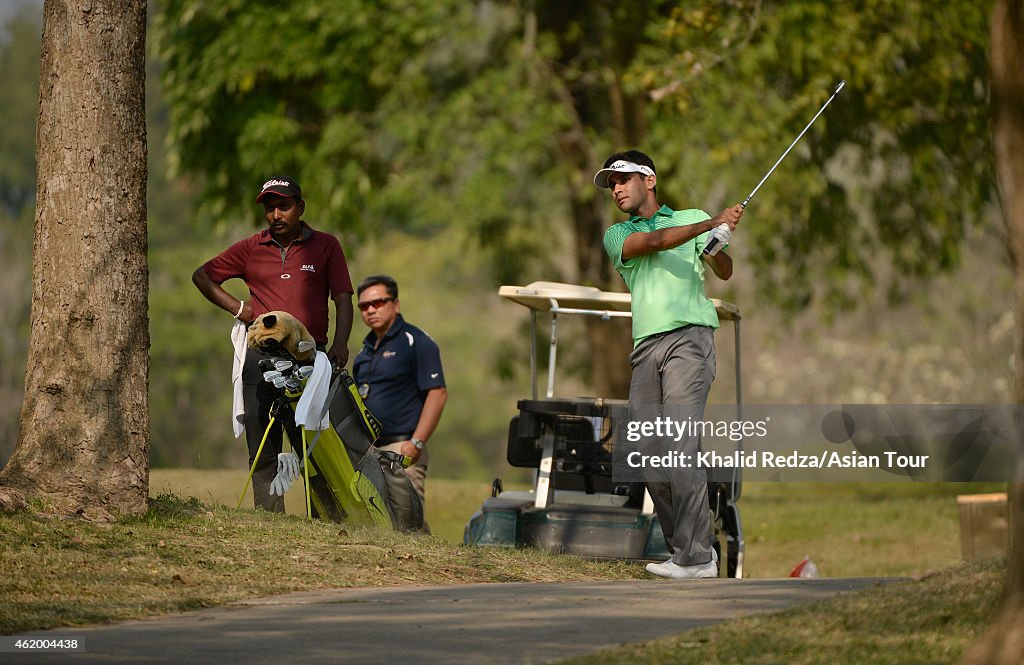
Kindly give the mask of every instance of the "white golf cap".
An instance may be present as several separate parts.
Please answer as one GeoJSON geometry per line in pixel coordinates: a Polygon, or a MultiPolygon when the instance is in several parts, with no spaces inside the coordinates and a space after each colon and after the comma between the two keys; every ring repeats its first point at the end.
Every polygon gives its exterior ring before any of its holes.
{"type": "Polygon", "coordinates": [[[646,176],[651,176],[655,175],[654,170],[650,167],[625,160],[617,160],[609,166],[598,171],[594,177],[594,184],[600,188],[609,188],[608,178],[613,173],[640,173],[646,176]]]}

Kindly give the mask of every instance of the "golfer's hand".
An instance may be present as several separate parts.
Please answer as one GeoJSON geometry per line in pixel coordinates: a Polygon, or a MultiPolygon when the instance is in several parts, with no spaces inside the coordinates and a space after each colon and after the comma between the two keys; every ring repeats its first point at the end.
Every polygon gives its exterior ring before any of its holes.
{"type": "Polygon", "coordinates": [[[729,225],[725,223],[723,223],[714,228],[709,234],[709,240],[713,239],[718,241],[721,246],[723,246],[729,243],[731,236],[731,231],[729,225]]]}
{"type": "Polygon", "coordinates": [[[711,220],[715,227],[724,224],[728,226],[729,231],[735,230],[743,214],[744,210],[742,205],[738,204],[722,211],[711,220]]]}

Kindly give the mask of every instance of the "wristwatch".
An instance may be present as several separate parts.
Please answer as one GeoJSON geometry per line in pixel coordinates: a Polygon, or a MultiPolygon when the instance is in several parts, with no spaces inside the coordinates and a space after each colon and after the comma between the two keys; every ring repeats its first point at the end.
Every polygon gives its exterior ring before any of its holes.
{"type": "Polygon", "coordinates": [[[410,443],[418,450],[422,451],[424,447],[425,442],[414,437],[410,439],[410,443]]]}

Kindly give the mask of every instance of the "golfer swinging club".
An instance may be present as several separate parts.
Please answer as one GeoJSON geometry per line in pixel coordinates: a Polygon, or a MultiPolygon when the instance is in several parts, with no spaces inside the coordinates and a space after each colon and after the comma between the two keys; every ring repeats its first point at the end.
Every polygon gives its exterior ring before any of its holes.
{"type": "MultiPolygon", "coordinates": [[[[655,163],[643,152],[631,150],[611,155],[593,179],[597,187],[610,189],[617,207],[631,218],[613,225],[604,234],[604,248],[631,292],[633,351],[631,355],[630,418],[635,421],[650,421],[663,416],[679,422],[702,419],[716,367],[714,330],[720,326],[714,304],[704,294],[705,267],[725,281],[733,274],[733,262],[723,249],[743,214],[742,205],[731,206],[713,217],[698,209],[675,211],[657,203],[655,163]],[[716,239],[714,251],[702,254],[710,239],[716,239]]],[[[717,555],[713,548],[706,473],[704,469],[670,468],[662,476],[644,475],[672,557],[663,563],[649,563],[645,570],[657,576],[678,579],[718,577],[717,555]]],[[[654,455],[676,450],[695,459],[700,439],[696,434],[675,439],[645,442],[654,455]]]]}

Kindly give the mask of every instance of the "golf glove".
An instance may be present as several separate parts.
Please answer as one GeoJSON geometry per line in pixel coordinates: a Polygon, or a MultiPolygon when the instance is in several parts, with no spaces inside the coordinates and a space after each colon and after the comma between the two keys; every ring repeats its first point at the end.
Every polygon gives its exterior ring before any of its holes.
{"type": "Polygon", "coordinates": [[[271,484],[269,494],[283,497],[290,487],[300,476],[300,459],[292,452],[282,453],[278,455],[278,472],[271,484]]]}
{"type": "Polygon", "coordinates": [[[724,223],[711,230],[708,237],[707,246],[711,248],[707,252],[708,256],[713,256],[719,252],[729,241],[731,237],[731,232],[728,225],[724,223]]]}

